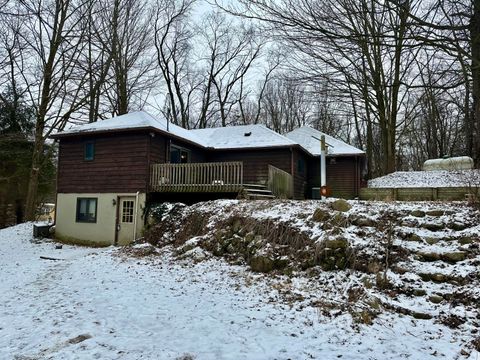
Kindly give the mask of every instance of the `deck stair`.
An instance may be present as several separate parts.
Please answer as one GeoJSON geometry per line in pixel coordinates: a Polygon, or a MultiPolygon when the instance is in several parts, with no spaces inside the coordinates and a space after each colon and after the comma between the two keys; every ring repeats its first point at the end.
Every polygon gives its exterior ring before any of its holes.
{"type": "Polygon", "coordinates": [[[266,185],[258,184],[243,184],[245,196],[247,199],[258,200],[264,200],[275,199],[275,197],[272,192],[268,189],[267,189],[266,185]]]}

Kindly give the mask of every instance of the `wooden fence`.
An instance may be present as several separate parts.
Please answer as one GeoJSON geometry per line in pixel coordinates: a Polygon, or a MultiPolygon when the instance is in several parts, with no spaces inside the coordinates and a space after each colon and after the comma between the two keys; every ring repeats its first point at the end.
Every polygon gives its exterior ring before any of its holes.
{"type": "Polygon", "coordinates": [[[267,185],[268,189],[272,192],[275,197],[280,198],[293,198],[294,187],[292,175],[287,172],[277,168],[269,164],[268,169],[268,181],[267,185]]]}
{"type": "Polygon", "coordinates": [[[364,188],[360,189],[360,200],[379,200],[383,201],[388,200],[411,201],[448,201],[465,200],[471,197],[480,197],[480,188],[474,187],[441,187],[437,188],[364,188]]]}
{"type": "Polygon", "coordinates": [[[176,164],[155,164],[151,166],[150,179],[150,190],[156,192],[233,192],[240,191],[243,186],[243,162],[216,162],[214,163],[198,163],[176,164]]]}

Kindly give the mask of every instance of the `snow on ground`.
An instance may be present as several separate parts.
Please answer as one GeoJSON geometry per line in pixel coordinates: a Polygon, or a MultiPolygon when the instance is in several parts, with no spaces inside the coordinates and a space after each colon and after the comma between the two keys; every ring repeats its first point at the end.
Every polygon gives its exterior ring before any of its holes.
{"type": "Polygon", "coordinates": [[[368,181],[368,187],[373,188],[413,188],[436,187],[468,187],[472,186],[476,187],[480,186],[480,170],[456,170],[452,171],[442,170],[436,170],[434,171],[402,171],[396,172],[377,178],[368,181]]]}
{"type": "MultiPolygon", "coordinates": [[[[331,272],[318,279],[271,277],[251,273],[246,267],[230,265],[214,257],[198,263],[187,260],[174,260],[168,247],[151,256],[137,257],[116,248],[97,249],[64,245],[59,251],[51,241],[32,241],[32,223],[0,230],[0,269],[2,276],[0,287],[0,359],[170,359],[228,359],[445,359],[466,358],[461,354],[468,338],[462,330],[452,330],[432,320],[419,320],[391,312],[384,312],[369,326],[353,326],[351,317],[347,314],[326,317],[315,302],[322,298],[321,284],[336,280],[349,281],[345,272],[331,272]],[[279,293],[286,288],[293,294],[305,297],[307,301],[287,302],[279,293]],[[58,257],[60,261],[44,260],[39,256],[58,257]]],[[[472,351],[469,359],[480,359],[479,353],[472,351]]]]}

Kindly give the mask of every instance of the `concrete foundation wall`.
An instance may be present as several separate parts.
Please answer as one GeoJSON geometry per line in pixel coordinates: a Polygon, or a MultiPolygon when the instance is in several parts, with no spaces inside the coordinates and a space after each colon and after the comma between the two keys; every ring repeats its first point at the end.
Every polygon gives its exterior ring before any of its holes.
{"type": "MultiPolygon", "coordinates": [[[[74,194],[59,193],[57,196],[55,229],[55,235],[58,239],[70,242],[81,243],[92,245],[105,246],[113,245],[115,241],[116,216],[119,196],[124,196],[135,197],[136,193],[72,193],[74,194]],[[97,217],[95,223],[76,222],[77,198],[97,198],[97,217]],[[113,205],[113,200],[115,200],[116,205],[113,205]]],[[[140,193],[138,198],[136,226],[136,238],[140,237],[143,226],[143,211],[146,197],[145,193],[140,193]]],[[[133,242],[133,232],[131,238],[133,242]]]]}

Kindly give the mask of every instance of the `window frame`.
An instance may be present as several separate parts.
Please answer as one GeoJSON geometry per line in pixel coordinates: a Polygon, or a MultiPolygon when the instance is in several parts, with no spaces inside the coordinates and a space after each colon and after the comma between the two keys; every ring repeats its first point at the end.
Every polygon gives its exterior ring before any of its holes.
{"type": "Polygon", "coordinates": [[[84,144],[84,161],[93,161],[95,158],[95,143],[92,139],[91,141],[86,141],[84,144]],[[91,147],[91,153],[92,151],[91,157],[87,156],[87,150],[90,145],[91,147]]]}
{"type": "Polygon", "coordinates": [[[187,163],[191,163],[191,150],[177,145],[173,145],[173,143],[170,147],[169,156],[170,163],[174,163],[172,161],[172,150],[175,150],[179,152],[179,156],[180,162],[178,162],[178,164],[187,163]],[[186,161],[187,162],[181,162],[182,157],[182,152],[186,153],[187,156],[186,161]]]}
{"type": "Polygon", "coordinates": [[[95,223],[97,222],[98,202],[98,198],[88,197],[80,197],[78,198],[77,199],[76,210],[76,214],[75,218],[77,223],[95,223]],[[95,211],[94,218],[91,220],[85,219],[81,219],[79,215],[80,215],[80,205],[82,200],[88,201],[87,202],[87,208],[88,210],[91,201],[95,201],[95,211]]]}

